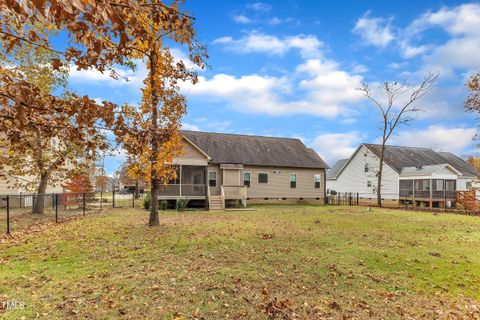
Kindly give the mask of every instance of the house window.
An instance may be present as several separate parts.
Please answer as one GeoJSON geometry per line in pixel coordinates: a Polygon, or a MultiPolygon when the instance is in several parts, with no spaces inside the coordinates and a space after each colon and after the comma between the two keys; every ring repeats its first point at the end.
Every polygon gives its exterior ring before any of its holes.
{"type": "Polygon", "coordinates": [[[369,172],[369,164],[367,164],[369,163],[365,164],[364,170],[366,173],[369,172]]]}
{"type": "Polygon", "coordinates": [[[370,187],[368,188],[372,187],[372,182],[371,181],[367,181],[367,187],[370,187]]]}
{"type": "Polygon", "coordinates": [[[316,188],[320,188],[321,176],[320,174],[315,174],[314,177],[314,187],[316,188]]]}
{"type": "Polygon", "coordinates": [[[471,181],[467,181],[466,184],[466,189],[468,190],[472,189],[472,182],[471,181]]]}
{"type": "Polygon", "coordinates": [[[216,187],[217,185],[217,176],[216,172],[209,172],[209,186],[212,187],[216,187]]]}
{"type": "Polygon", "coordinates": [[[268,173],[259,173],[258,176],[258,183],[261,184],[267,184],[268,182],[268,173]]]}
{"type": "Polygon", "coordinates": [[[296,188],[296,174],[290,174],[290,188],[296,188]]]}
{"type": "Polygon", "coordinates": [[[244,186],[249,187],[250,187],[251,175],[251,173],[245,172],[243,175],[244,186]]]}

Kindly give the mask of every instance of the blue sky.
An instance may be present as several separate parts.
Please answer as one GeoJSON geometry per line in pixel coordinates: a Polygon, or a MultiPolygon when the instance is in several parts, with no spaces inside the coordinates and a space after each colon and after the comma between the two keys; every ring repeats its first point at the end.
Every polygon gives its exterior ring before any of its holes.
{"type": "MultiPolygon", "coordinates": [[[[227,1],[190,1],[185,5],[196,20],[195,24],[201,41],[207,46],[210,57],[208,61],[209,68],[200,72],[200,83],[194,86],[185,85],[183,89],[188,99],[188,113],[184,120],[184,128],[196,130],[291,137],[301,138],[308,146],[312,147],[332,166],[337,159],[349,156],[359,143],[377,141],[380,126],[377,112],[355,89],[364,81],[373,86],[387,80],[407,80],[415,84],[430,71],[441,73],[436,87],[417,105],[424,110],[410,126],[400,127],[390,144],[430,147],[463,155],[475,153],[475,143],[472,139],[476,131],[475,115],[465,113],[463,107],[466,92],[464,84],[472,73],[480,70],[480,3],[455,1],[419,1],[406,3],[386,1],[227,1]]],[[[136,72],[119,69],[122,74],[129,77],[130,82],[118,81],[94,71],[71,71],[70,85],[77,93],[118,103],[139,103],[143,77],[147,76],[144,66],[139,65],[136,72]]],[[[121,163],[124,158],[121,154],[107,159],[106,168],[110,175],[121,163]]],[[[181,59],[185,54],[183,48],[174,48],[176,56],[181,59]]]]}

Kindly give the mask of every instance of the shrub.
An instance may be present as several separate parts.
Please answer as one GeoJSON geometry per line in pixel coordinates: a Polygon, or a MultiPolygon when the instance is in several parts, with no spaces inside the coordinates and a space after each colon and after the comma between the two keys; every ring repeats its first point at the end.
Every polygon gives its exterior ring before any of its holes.
{"type": "Polygon", "coordinates": [[[143,206],[146,210],[150,209],[151,199],[151,195],[150,191],[145,191],[144,195],[143,196],[143,206]]]}
{"type": "Polygon", "coordinates": [[[189,202],[189,200],[185,199],[177,199],[176,204],[176,210],[180,212],[186,211],[185,210],[189,202]]]}
{"type": "Polygon", "coordinates": [[[163,211],[167,210],[168,206],[168,201],[166,200],[162,200],[160,203],[160,210],[164,210],[163,211]]]}
{"type": "Polygon", "coordinates": [[[337,193],[335,190],[332,190],[331,189],[330,194],[334,196],[338,194],[337,193]]]}

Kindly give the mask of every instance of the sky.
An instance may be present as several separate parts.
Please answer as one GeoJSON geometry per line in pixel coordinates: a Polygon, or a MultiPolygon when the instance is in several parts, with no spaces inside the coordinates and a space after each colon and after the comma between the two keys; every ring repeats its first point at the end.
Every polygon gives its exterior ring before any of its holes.
{"type": "MultiPolygon", "coordinates": [[[[349,157],[360,143],[378,142],[381,126],[378,111],[356,89],[364,82],[374,88],[386,81],[401,81],[406,79],[409,84],[417,84],[430,72],[438,72],[440,77],[435,86],[416,106],[423,110],[410,125],[398,128],[388,144],[427,147],[440,151],[450,151],[462,156],[476,153],[476,115],[464,111],[463,103],[467,94],[465,83],[473,73],[480,71],[480,2],[444,1],[412,1],[407,3],[388,1],[284,1],[187,1],[185,7],[196,19],[195,25],[199,40],[208,48],[208,69],[199,70],[199,84],[182,86],[188,101],[187,113],[183,122],[183,129],[218,132],[300,138],[307,146],[313,148],[331,166],[339,159],[349,157]]],[[[143,64],[139,63],[136,71],[119,68],[118,72],[130,81],[116,80],[96,71],[70,71],[69,86],[79,94],[86,94],[93,98],[120,103],[138,104],[140,100],[140,89],[147,74],[143,64]]],[[[107,157],[105,163],[107,173],[112,174],[121,164],[126,155],[120,151],[114,156],[107,157]]],[[[185,59],[187,49],[173,46],[174,55],[180,59],[185,59]]]]}

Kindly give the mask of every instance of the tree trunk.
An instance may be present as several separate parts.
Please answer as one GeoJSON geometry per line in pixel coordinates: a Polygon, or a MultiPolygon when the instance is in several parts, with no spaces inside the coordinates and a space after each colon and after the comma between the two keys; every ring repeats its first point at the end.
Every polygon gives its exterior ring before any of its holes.
{"type": "Polygon", "coordinates": [[[151,121],[151,152],[152,152],[150,160],[151,168],[151,200],[150,209],[149,226],[155,226],[159,225],[158,206],[158,193],[160,186],[160,182],[157,176],[157,172],[156,168],[158,159],[159,148],[158,133],[158,99],[156,91],[154,78],[156,71],[156,48],[154,44],[149,56],[150,62],[150,70],[149,77],[151,93],[151,102],[153,107],[151,121]]]}
{"type": "Polygon", "coordinates": [[[382,207],[382,195],[381,191],[382,183],[382,177],[384,160],[385,144],[387,142],[383,141],[382,143],[381,150],[379,167],[377,181],[377,205],[380,207],[382,207]]]}
{"type": "Polygon", "coordinates": [[[48,174],[44,173],[42,173],[40,177],[40,180],[39,185],[37,191],[37,195],[34,197],[36,201],[34,201],[32,213],[35,214],[43,214],[44,212],[45,194],[48,183],[48,174]]]}

